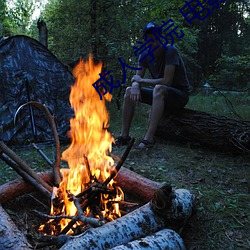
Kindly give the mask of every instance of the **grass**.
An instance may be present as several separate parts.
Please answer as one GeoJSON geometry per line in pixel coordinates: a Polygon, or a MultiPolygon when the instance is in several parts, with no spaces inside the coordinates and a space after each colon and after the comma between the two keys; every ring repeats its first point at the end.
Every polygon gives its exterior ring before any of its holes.
{"type": "Polygon", "coordinates": [[[243,120],[250,120],[250,108],[249,110],[250,102],[250,96],[248,95],[222,95],[212,96],[214,95],[206,96],[201,95],[197,94],[199,95],[191,96],[191,97],[187,107],[191,109],[198,110],[210,113],[217,115],[222,115],[228,117],[235,118],[239,118],[243,120]]]}
{"type": "MultiPolygon", "coordinates": [[[[189,249],[250,249],[249,226],[250,209],[249,196],[250,187],[249,183],[250,171],[250,157],[229,154],[212,151],[201,147],[184,144],[178,144],[172,141],[168,141],[158,140],[156,145],[153,149],[142,151],[132,149],[126,161],[124,166],[152,180],[163,183],[169,183],[176,188],[186,188],[192,191],[196,194],[198,200],[197,213],[189,222],[181,235],[189,249]]],[[[199,110],[215,114],[237,118],[225,102],[225,98],[220,96],[198,96],[190,97],[188,108],[199,110]]],[[[147,127],[149,107],[143,104],[138,104],[137,111],[132,125],[131,134],[138,140],[142,138],[147,127]]],[[[35,150],[30,148],[25,149],[16,147],[15,152],[28,162],[32,166],[35,171],[42,171],[47,169],[47,165],[41,158],[35,150]]],[[[234,97],[230,96],[229,99],[238,115],[243,116],[245,120],[250,120],[249,101],[250,103],[250,97],[234,97]]],[[[110,130],[115,137],[120,133],[121,114],[121,110],[117,110],[111,102],[108,106],[110,113],[110,130]]],[[[1,161],[0,184],[2,184],[18,176],[5,164],[1,161]]],[[[53,146],[43,146],[43,149],[52,160],[54,156],[54,150],[53,146]]],[[[120,156],[124,152],[124,148],[114,148],[113,153],[120,156]]]]}

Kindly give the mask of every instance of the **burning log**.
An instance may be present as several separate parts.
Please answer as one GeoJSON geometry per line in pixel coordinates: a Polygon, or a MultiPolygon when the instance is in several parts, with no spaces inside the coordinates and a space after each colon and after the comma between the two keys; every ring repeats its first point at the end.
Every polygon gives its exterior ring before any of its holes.
{"type": "Polygon", "coordinates": [[[137,240],[129,242],[125,244],[117,246],[111,249],[112,250],[145,250],[143,249],[152,250],[160,249],[177,250],[184,250],[186,249],[183,242],[182,238],[174,231],[170,229],[163,229],[153,234],[137,240]]]}
{"type": "Polygon", "coordinates": [[[11,250],[23,250],[32,249],[27,240],[24,236],[17,228],[13,222],[5,211],[0,204],[0,249],[11,250]]]}
{"type": "Polygon", "coordinates": [[[158,127],[155,135],[168,140],[174,139],[175,141],[186,142],[197,145],[198,143],[209,148],[227,152],[250,153],[250,121],[246,121],[219,116],[214,115],[203,112],[186,109],[183,109],[174,114],[164,116],[161,121],[158,127]]]}
{"type": "Polygon", "coordinates": [[[108,249],[118,245],[127,243],[137,239],[159,231],[167,227],[172,227],[176,229],[184,226],[187,220],[192,214],[195,201],[195,197],[188,190],[182,189],[174,191],[173,192],[171,186],[164,186],[156,192],[152,201],[124,216],[106,224],[104,226],[96,228],[91,228],[84,233],[68,240],[60,250],[76,249],[80,249],[84,247],[84,249],[108,249]]]}

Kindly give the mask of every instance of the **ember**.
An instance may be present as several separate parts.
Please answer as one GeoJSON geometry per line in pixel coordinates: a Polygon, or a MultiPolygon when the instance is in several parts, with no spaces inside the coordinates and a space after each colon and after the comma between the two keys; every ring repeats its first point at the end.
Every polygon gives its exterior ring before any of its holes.
{"type": "MultiPolygon", "coordinates": [[[[100,100],[99,96],[95,89],[91,85],[97,80],[102,67],[101,63],[95,65],[91,56],[85,63],[82,59],[75,68],[73,72],[76,81],[71,90],[70,101],[72,107],[75,113],[75,117],[71,119],[70,123],[71,129],[69,133],[72,141],[71,146],[62,153],[62,159],[68,162],[69,169],[61,169],[63,178],[58,189],[54,191],[55,196],[52,202],[51,211],[51,219],[44,225],[39,228],[43,233],[52,235],[65,234],[75,234],[79,228],[83,228],[88,224],[96,226],[115,219],[121,216],[119,209],[119,202],[124,199],[123,191],[114,183],[113,179],[116,168],[113,158],[109,156],[114,139],[108,130],[109,115],[104,102],[100,100]]],[[[105,95],[107,101],[111,101],[111,95],[105,95]]]]}

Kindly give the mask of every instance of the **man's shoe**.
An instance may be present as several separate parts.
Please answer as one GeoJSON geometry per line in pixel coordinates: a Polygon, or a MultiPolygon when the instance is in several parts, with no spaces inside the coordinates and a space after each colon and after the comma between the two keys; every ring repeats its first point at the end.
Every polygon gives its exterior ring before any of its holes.
{"type": "Polygon", "coordinates": [[[145,140],[142,140],[136,148],[139,149],[153,148],[156,142],[155,141],[155,140],[152,142],[149,141],[144,139],[145,140]]]}
{"type": "Polygon", "coordinates": [[[122,137],[124,136],[120,136],[116,138],[114,146],[119,146],[117,147],[123,146],[127,146],[131,140],[131,137],[129,136],[126,138],[122,137]]]}

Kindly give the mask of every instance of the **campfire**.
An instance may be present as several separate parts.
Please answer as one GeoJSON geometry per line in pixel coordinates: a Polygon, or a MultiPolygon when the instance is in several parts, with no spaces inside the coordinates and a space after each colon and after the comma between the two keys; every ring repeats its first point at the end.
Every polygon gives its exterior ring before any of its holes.
{"type": "MultiPolygon", "coordinates": [[[[108,130],[109,124],[109,116],[104,101],[100,100],[99,95],[91,84],[97,80],[102,67],[101,63],[95,65],[91,56],[85,63],[82,59],[74,69],[75,83],[72,87],[70,95],[70,102],[74,112],[74,116],[70,121],[71,128],[69,132],[71,139],[71,144],[62,154],[62,160],[67,162],[68,168],[60,168],[61,157],[60,152],[60,145],[53,117],[44,105],[34,102],[30,102],[20,107],[17,112],[26,105],[33,105],[41,109],[45,112],[53,131],[56,148],[56,160],[54,164],[51,163],[37,145],[33,145],[53,168],[53,177],[48,173],[37,174],[1,140],[0,143],[0,157],[24,179],[23,183],[23,192],[30,192],[30,186],[24,185],[28,183],[34,187],[46,198],[50,201],[50,214],[45,214],[39,211],[33,211],[38,216],[43,218],[44,223],[38,229],[45,235],[31,242],[36,248],[53,245],[62,250],[75,249],[111,249],[141,249],[140,247],[150,246],[153,250],[157,244],[163,249],[185,249],[184,243],[177,232],[181,232],[192,212],[195,204],[195,196],[189,191],[185,189],[179,189],[173,190],[171,186],[158,183],[141,176],[127,169],[122,166],[134,143],[133,138],[121,158],[116,163],[111,156],[112,145],[114,139],[108,130]],[[124,201],[124,189],[126,194],[131,194],[138,198],[136,202],[124,201]],[[53,187],[48,183],[54,183],[53,187]]],[[[0,229],[7,238],[0,237],[0,245],[14,244],[18,249],[17,245],[30,246],[25,237],[14,237],[16,228],[9,232],[10,227],[0,229]]],[[[17,185],[13,193],[13,188],[16,184],[11,183],[0,188],[0,203],[7,203],[12,195],[21,194],[20,185],[17,185]]],[[[9,225],[8,215],[0,209],[0,224],[9,225]]],[[[105,97],[107,101],[111,101],[111,97],[108,93],[105,97]]]]}
{"type": "MultiPolygon", "coordinates": [[[[117,166],[110,155],[112,145],[114,139],[108,130],[109,124],[109,115],[104,101],[100,100],[98,93],[91,85],[97,80],[102,68],[102,63],[95,65],[91,56],[86,62],[80,60],[79,64],[75,67],[73,73],[76,80],[71,89],[70,98],[71,105],[74,110],[74,116],[70,121],[71,128],[69,133],[72,143],[62,154],[62,159],[68,162],[69,170],[61,169],[62,180],[58,188],[54,192],[50,215],[55,216],[55,220],[51,219],[46,224],[41,226],[40,230],[46,234],[55,235],[68,233],[73,234],[86,226],[86,222],[96,226],[121,217],[121,213],[119,209],[119,202],[124,200],[124,195],[122,190],[113,179],[117,170],[117,166]],[[62,219],[58,222],[58,215],[62,219]]],[[[111,101],[111,95],[107,95],[108,100],[111,101]]]]}

